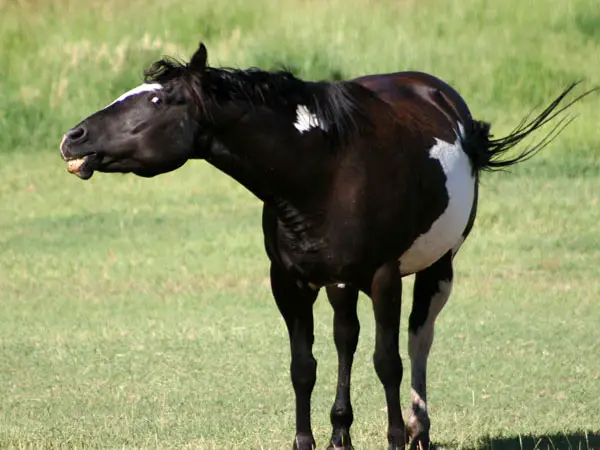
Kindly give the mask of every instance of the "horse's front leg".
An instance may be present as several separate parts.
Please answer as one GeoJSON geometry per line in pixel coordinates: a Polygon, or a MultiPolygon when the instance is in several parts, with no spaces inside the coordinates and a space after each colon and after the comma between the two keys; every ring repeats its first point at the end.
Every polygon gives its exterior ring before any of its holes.
{"type": "Polygon", "coordinates": [[[333,429],[332,435],[328,449],[351,450],[352,446],[350,435],[350,430],[353,420],[353,412],[350,399],[350,383],[353,360],[358,341],[360,328],[357,313],[358,289],[350,286],[342,287],[332,286],[327,288],[328,297],[334,311],[333,331],[338,357],[338,378],[336,396],[331,412],[331,422],[333,429]]]}
{"type": "Polygon", "coordinates": [[[388,420],[388,441],[390,450],[404,450],[406,442],[405,428],[400,405],[400,388],[403,372],[402,362],[399,353],[399,332],[401,308],[402,282],[398,264],[395,260],[379,268],[373,278],[369,294],[372,300],[376,325],[375,348],[373,359],[376,372],[384,388],[387,406],[388,420]]]}
{"type": "Polygon", "coordinates": [[[272,291],[278,307],[285,321],[289,334],[291,353],[291,377],[296,399],[296,436],[293,446],[293,450],[313,450],[316,446],[311,427],[311,396],[316,380],[317,363],[312,353],[312,347],[314,339],[313,328],[313,304],[317,297],[318,291],[305,287],[298,286],[295,280],[279,267],[274,264],[271,267],[271,283],[272,291]]]}

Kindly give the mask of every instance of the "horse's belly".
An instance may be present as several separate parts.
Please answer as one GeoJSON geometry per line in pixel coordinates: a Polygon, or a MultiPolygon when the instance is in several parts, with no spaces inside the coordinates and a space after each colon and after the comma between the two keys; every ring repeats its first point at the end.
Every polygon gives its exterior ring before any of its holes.
{"type": "Polygon", "coordinates": [[[430,157],[438,160],[446,176],[445,186],[449,200],[446,210],[435,220],[428,231],[418,237],[400,258],[400,270],[403,275],[407,275],[423,270],[439,259],[450,250],[458,247],[462,243],[463,235],[469,219],[473,205],[476,181],[469,158],[463,150],[459,138],[453,144],[436,139],[436,143],[430,150],[430,157]]]}

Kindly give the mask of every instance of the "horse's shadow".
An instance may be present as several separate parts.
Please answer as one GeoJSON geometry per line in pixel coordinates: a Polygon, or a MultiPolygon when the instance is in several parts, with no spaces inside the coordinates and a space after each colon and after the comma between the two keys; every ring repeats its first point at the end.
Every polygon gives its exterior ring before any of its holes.
{"type": "MultiPolygon", "coordinates": [[[[596,432],[578,432],[578,433],[530,436],[498,437],[485,437],[475,443],[459,446],[462,450],[600,450],[600,433],[596,432]]],[[[441,442],[439,448],[453,448],[453,445],[447,446],[441,442]]]]}

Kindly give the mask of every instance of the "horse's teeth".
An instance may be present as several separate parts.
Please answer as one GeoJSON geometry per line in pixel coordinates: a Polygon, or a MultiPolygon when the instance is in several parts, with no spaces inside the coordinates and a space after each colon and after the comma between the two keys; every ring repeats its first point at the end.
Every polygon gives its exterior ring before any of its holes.
{"type": "Polygon", "coordinates": [[[67,162],[68,166],[68,171],[73,172],[78,170],[84,162],[86,158],[79,158],[74,160],[70,160],[67,162]]]}

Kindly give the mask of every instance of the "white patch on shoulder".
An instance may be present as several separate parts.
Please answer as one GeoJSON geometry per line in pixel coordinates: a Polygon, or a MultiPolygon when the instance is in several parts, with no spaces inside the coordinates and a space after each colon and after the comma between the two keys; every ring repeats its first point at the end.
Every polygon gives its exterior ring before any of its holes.
{"type": "Polygon", "coordinates": [[[325,130],[324,125],[320,122],[318,118],[314,113],[310,112],[308,108],[304,105],[298,105],[296,112],[296,121],[294,124],[295,128],[302,133],[306,132],[313,128],[320,128],[325,130]]]}
{"type": "Polygon", "coordinates": [[[417,238],[412,245],[400,258],[400,270],[403,275],[411,274],[424,269],[436,261],[451,249],[460,244],[465,229],[470,215],[474,197],[476,180],[473,175],[471,163],[468,156],[462,148],[460,137],[463,133],[463,128],[460,123],[456,141],[452,144],[436,138],[436,144],[429,150],[430,157],[438,160],[446,177],[446,189],[449,200],[446,210],[437,218],[428,231],[417,238]]]}
{"type": "Polygon", "coordinates": [[[107,108],[112,105],[118,102],[121,102],[133,96],[143,93],[147,92],[151,92],[163,89],[162,85],[158,83],[144,83],[126,92],[120,96],[107,106],[107,108]]]}

